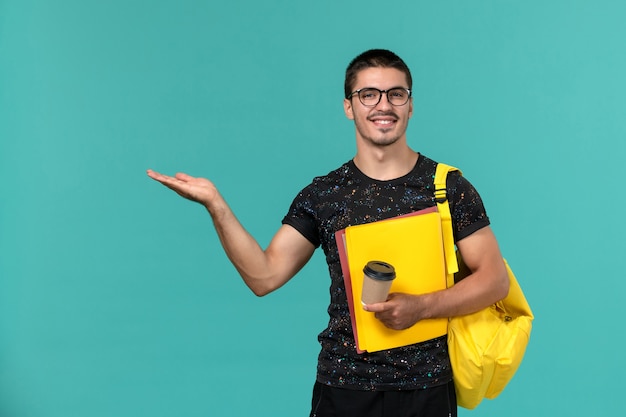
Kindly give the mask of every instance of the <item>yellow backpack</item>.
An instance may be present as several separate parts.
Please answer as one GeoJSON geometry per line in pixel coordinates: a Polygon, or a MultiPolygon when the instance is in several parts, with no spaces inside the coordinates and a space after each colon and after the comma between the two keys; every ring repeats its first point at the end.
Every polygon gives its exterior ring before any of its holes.
{"type": "MultiPolygon", "coordinates": [[[[485,398],[493,399],[500,394],[517,370],[523,358],[530,335],[534,316],[512,271],[505,259],[506,266],[510,282],[510,289],[506,298],[478,312],[468,315],[450,318],[448,326],[448,346],[452,367],[458,405],[472,410],[485,398]]],[[[438,164],[435,176],[435,196],[442,221],[442,228],[447,275],[447,286],[451,287],[457,281],[463,278],[463,273],[467,273],[459,253],[455,251],[451,216],[446,191],[446,178],[449,171],[460,171],[456,168],[443,164],[438,164]]]]}

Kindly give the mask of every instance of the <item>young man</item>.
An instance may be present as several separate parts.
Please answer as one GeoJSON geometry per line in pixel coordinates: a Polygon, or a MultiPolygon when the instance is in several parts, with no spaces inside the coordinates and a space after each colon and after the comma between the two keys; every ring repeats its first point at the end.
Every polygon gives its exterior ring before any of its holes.
{"type": "MultiPolygon", "coordinates": [[[[331,277],[331,295],[328,327],[318,336],[321,345],[317,377],[313,392],[311,416],[411,416],[446,417],[456,415],[456,401],[445,336],[414,345],[378,352],[358,354],[355,346],[339,258],[334,233],[348,226],[376,221],[405,214],[435,205],[433,178],[437,163],[412,150],[407,144],[406,129],[413,110],[411,74],[405,63],[392,52],[385,50],[369,50],[355,58],[346,70],[344,109],[346,116],[355,123],[357,152],[354,158],[325,176],[315,178],[294,200],[280,228],[265,250],[244,229],[210,180],[179,174],[172,178],[149,170],[148,175],[186,198],[203,204],[209,212],[226,253],[246,283],[256,295],[262,296],[282,286],[304,266],[319,245],[324,249],[331,277]]],[[[456,244],[472,274],[451,288],[428,294],[391,294],[385,302],[364,306],[391,329],[405,329],[424,319],[449,317],[475,312],[505,297],[508,291],[508,279],[499,249],[481,200],[475,189],[459,174],[450,174],[447,184],[456,244]]]]}

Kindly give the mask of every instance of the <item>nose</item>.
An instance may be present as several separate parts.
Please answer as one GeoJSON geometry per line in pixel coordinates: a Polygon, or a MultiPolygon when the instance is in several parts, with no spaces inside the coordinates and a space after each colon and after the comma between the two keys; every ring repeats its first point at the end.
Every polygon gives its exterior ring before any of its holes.
{"type": "Polygon", "coordinates": [[[392,106],[388,99],[388,95],[387,91],[381,92],[381,96],[379,101],[375,107],[375,108],[383,110],[390,109],[392,108],[392,106]]]}

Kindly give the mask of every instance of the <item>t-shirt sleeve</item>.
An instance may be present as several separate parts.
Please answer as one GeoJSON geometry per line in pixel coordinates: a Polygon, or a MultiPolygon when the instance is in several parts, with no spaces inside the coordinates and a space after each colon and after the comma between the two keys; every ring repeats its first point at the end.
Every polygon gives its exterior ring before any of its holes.
{"type": "Polygon", "coordinates": [[[490,221],[488,217],[482,200],[478,192],[469,181],[457,172],[452,172],[447,179],[447,187],[453,226],[455,242],[460,240],[489,225],[490,221]]]}
{"type": "Polygon", "coordinates": [[[317,221],[317,217],[314,210],[315,204],[313,199],[311,185],[300,192],[293,201],[288,212],[282,220],[282,224],[289,225],[293,227],[317,248],[322,243],[318,232],[317,221]]]}

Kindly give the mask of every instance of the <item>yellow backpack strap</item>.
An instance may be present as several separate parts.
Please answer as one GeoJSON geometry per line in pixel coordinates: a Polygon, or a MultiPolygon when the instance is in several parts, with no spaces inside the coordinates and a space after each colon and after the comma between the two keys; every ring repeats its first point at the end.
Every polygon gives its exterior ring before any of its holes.
{"type": "Polygon", "coordinates": [[[449,204],[447,196],[446,181],[448,173],[452,171],[461,171],[456,168],[449,165],[438,163],[434,179],[435,191],[435,198],[441,219],[445,260],[446,260],[447,282],[447,286],[450,287],[454,285],[454,275],[458,270],[458,265],[455,250],[452,222],[449,204]]]}

